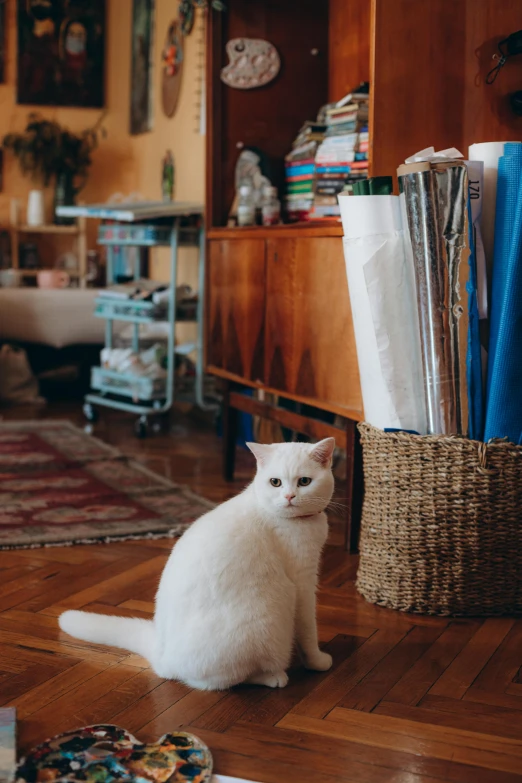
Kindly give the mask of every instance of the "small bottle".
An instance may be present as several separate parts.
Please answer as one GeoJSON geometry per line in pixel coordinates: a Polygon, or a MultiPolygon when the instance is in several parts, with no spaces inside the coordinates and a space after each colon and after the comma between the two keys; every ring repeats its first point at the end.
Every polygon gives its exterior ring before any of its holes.
{"type": "Polygon", "coordinates": [[[171,151],[168,150],[162,162],[162,193],[164,201],[168,202],[173,200],[174,190],[174,159],[171,151]]]}
{"type": "Polygon", "coordinates": [[[276,225],[280,223],[281,205],[278,196],[277,188],[272,186],[265,186],[263,189],[262,214],[262,222],[264,226],[276,225]]]}
{"type": "Polygon", "coordinates": [[[241,185],[239,188],[239,199],[237,211],[238,226],[251,226],[255,224],[255,206],[253,190],[250,185],[241,185]]]}

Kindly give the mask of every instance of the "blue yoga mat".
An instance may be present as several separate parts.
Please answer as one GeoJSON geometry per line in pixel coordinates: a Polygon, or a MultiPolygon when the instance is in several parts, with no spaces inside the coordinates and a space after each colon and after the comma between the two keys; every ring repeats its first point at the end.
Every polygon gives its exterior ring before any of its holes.
{"type": "Polygon", "coordinates": [[[506,143],[503,157],[499,159],[497,189],[494,255],[491,312],[485,440],[505,437],[515,443],[521,442],[522,432],[522,143],[506,143]]]}
{"type": "Polygon", "coordinates": [[[474,230],[472,221],[471,206],[468,198],[469,226],[469,245],[470,249],[469,264],[469,280],[467,285],[469,326],[468,330],[467,363],[468,404],[469,407],[468,426],[469,438],[476,440],[481,440],[483,435],[484,419],[484,402],[482,384],[482,365],[477,294],[476,246],[474,240],[474,230]]]}

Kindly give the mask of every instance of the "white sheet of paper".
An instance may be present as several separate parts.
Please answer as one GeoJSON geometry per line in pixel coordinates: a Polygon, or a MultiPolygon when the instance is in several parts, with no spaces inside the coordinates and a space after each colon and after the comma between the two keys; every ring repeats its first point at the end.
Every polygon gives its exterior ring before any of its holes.
{"type": "Polygon", "coordinates": [[[379,428],[410,429],[425,435],[427,428],[420,339],[414,269],[408,232],[404,230],[399,196],[347,196],[339,199],[344,231],[343,243],[361,383],[365,420],[379,428]]]}

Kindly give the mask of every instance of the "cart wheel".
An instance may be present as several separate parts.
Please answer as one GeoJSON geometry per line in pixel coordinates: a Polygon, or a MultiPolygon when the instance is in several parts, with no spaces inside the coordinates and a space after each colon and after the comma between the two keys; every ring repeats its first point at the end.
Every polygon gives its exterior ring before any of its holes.
{"type": "Polygon", "coordinates": [[[135,422],[134,431],[136,438],[146,438],[148,431],[148,422],[146,417],[142,416],[135,422]]]}
{"type": "Polygon", "coordinates": [[[169,432],[170,422],[170,417],[169,412],[167,412],[155,417],[152,424],[152,431],[156,434],[169,432]]]}
{"type": "Polygon", "coordinates": [[[85,403],[83,406],[83,412],[85,417],[89,422],[94,423],[98,420],[99,414],[97,410],[93,407],[91,403],[85,403]]]}

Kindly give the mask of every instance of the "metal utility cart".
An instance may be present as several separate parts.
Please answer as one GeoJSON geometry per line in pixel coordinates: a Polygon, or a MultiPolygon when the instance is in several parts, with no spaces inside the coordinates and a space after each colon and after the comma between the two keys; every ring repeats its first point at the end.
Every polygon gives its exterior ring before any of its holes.
{"type": "MultiPolygon", "coordinates": [[[[140,437],[146,436],[149,416],[159,416],[169,411],[175,399],[194,402],[203,409],[213,409],[217,407],[205,399],[205,377],[203,363],[205,259],[205,242],[202,205],[178,202],[148,202],[130,204],[59,207],[56,214],[66,217],[89,217],[112,221],[99,226],[98,243],[107,247],[107,286],[116,283],[114,268],[114,248],[119,247],[170,247],[170,278],[166,301],[159,305],[151,301],[137,301],[130,299],[113,299],[98,297],[95,303],[95,316],[106,320],[105,347],[113,348],[113,321],[124,321],[133,324],[132,349],[138,353],[140,348],[140,325],[161,321],[168,323],[167,344],[167,364],[165,377],[151,378],[96,367],[92,369],[91,382],[94,391],[85,397],[84,413],[89,422],[97,419],[96,406],[103,406],[138,414],[134,432],[140,437]],[[176,297],[178,261],[178,249],[182,244],[199,246],[196,359],[195,376],[192,390],[181,395],[176,394],[175,364],[177,308],[176,297]]],[[[140,257],[134,268],[134,279],[140,279],[140,257]]]]}

